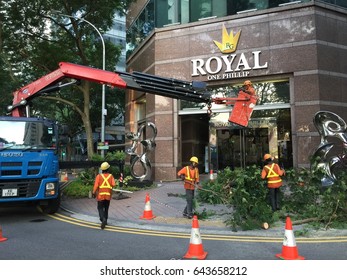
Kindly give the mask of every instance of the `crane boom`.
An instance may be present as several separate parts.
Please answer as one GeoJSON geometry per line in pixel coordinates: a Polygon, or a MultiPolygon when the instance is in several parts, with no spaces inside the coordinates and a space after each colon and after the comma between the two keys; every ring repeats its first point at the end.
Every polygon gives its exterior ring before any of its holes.
{"type": "Polygon", "coordinates": [[[231,105],[236,104],[230,115],[228,121],[242,126],[247,126],[257,99],[253,96],[241,91],[237,98],[211,98],[211,92],[207,90],[205,82],[195,81],[190,82],[186,81],[138,72],[134,72],[130,73],[117,71],[113,72],[76,64],[65,62],[60,62],[58,69],[21,88],[13,93],[13,100],[12,105],[8,106],[8,112],[14,117],[21,117],[26,116],[25,108],[29,101],[41,95],[60,90],[61,88],[76,84],[81,80],[85,80],[98,83],[117,88],[130,89],[162,96],[199,103],[211,104],[211,103],[231,105]],[[72,79],[66,83],[65,79],[72,79]]]}
{"type": "Polygon", "coordinates": [[[15,117],[25,116],[24,108],[30,100],[45,93],[56,91],[67,85],[76,84],[78,80],[85,80],[107,85],[113,87],[133,89],[141,91],[178,99],[181,99],[196,102],[208,102],[210,98],[210,94],[206,89],[206,84],[202,82],[190,82],[173,79],[137,72],[130,73],[120,72],[113,72],[65,62],[60,62],[58,69],[23,87],[13,93],[14,96],[12,105],[8,107],[8,111],[15,117]],[[75,79],[69,83],[61,83],[66,78],[75,79]]]}

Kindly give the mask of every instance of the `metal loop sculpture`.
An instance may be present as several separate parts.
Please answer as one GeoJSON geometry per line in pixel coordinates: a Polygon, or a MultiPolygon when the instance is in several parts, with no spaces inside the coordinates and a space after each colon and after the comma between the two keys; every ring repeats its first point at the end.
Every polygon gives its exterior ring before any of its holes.
{"type": "Polygon", "coordinates": [[[315,170],[322,169],[325,175],[322,179],[322,186],[329,186],[333,185],[337,178],[335,173],[338,167],[346,167],[347,155],[347,126],[345,121],[337,115],[331,112],[325,111],[320,111],[315,114],[313,122],[319,133],[321,137],[321,140],[319,145],[313,156],[314,161],[311,165],[311,168],[315,170]],[[338,138],[342,143],[342,154],[334,155],[329,157],[328,154],[331,150],[336,144],[328,141],[328,137],[338,138]]]}
{"type": "Polygon", "coordinates": [[[152,173],[152,169],[151,164],[147,156],[148,152],[152,151],[156,148],[155,138],[157,135],[157,129],[154,123],[150,122],[146,124],[142,124],[138,129],[136,134],[132,132],[126,133],[126,137],[132,141],[132,146],[126,150],[126,153],[130,155],[131,173],[132,176],[140,181],[147,180],[151,178],[152,173]],[[151,128],[153,132],[152,138],[141,140],[143,131],[146,126],[151,128]],[[142,175],[137,174],[135,170],[136,169],[135,164],[139,161],[142,167],[143,171],[142,175]],[[137,155],[136,151],[138,147],[139,143],[143,145],[142,153],[137,155]]]}

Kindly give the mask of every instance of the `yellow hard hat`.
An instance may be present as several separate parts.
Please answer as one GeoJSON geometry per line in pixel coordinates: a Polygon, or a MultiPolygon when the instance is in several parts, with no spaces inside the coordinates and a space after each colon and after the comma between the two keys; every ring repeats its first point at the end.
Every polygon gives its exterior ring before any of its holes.
{"type": "Polygon", "coordinates": [[[110,166],[108,162],[103,162],[100,167],[102,171],[103,170],[106,170],[110,168],[110,166]]]}
{"type": "Polygon", "coordinates": [[[244,83],[244,85],[252,85],[252,84],[250,80],[246,80],[244,83]]]}
{"type": "Polygon", "coordinates": [[[266,160],[270,158],[272,158],[271,154],[265,154],[264,156],[264,160],[266,160]]]}
{"type": "Polygon", "coordinates": [[[190,158],[190,162],[194,162],[198,164],[198,158],[194,156],[190,158]]]}

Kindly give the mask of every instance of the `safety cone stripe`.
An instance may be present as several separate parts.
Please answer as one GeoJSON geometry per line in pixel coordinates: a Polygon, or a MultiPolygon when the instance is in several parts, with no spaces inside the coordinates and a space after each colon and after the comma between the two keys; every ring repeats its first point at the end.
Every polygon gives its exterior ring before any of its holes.
{"type": "Polygon", "coordinates": [[[294,236],[294,234],[292,230],[285,230],[285,236],[283,241],[283,245],[285,246],[294,247],[296,246],[296,242],[294,236]]]}
{"type": "Polygon", "coordinates": [[[191,231],[191,235],[190,242],[192,244],[200,244],[202,243],[200,233],[198,229],[194,229],[194,227],[191,231]]]}
{"type": "Polygon", "coordinates": [[[145,209],[143,210],[147,211],[150,211],[151,209],[151,207],[150,202],[146,202],[148,203],[145,203],[145,209]]]}

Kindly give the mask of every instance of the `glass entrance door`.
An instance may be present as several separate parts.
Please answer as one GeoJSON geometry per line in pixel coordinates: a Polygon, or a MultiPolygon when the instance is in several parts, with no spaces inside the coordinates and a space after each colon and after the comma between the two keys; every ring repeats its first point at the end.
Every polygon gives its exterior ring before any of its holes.
{"type": "Polygon", "coordinates": [[[238,167],[243,167],[255,164],[260,166],[262,162],[262,158],[263,154],[269,151],[269,132],[268,128],[240,128],[238,129],[217,129],[218,164],[218,169],[223,169],[227,167],[233,168],[238,167]]]}

